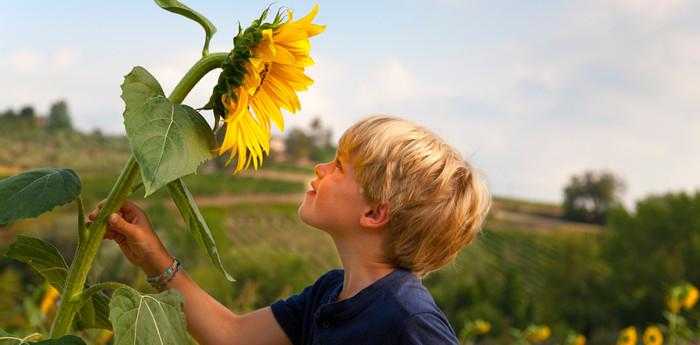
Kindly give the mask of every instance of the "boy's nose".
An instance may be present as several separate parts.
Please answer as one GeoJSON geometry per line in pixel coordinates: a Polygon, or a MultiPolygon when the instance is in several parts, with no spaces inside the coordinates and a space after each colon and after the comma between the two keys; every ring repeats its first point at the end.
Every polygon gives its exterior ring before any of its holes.
{"type": "Polygon", "coordinates": [[[315,174],[320,178],[322,178],[327,172],[327,167],[331,164],[329,163],[322,163],[315,165],[314,170],[315,174]]]}

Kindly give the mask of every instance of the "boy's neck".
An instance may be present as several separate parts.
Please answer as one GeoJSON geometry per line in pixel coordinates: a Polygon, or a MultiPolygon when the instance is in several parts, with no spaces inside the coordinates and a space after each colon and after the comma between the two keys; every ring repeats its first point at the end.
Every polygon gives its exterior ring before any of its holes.
{"type": "Polygon", "coordinates": [[[343,287],[337,298],[338,301],[344,300],[350,298],[376,281],[387,275],[395,270],[394,266],[381,260],[381,249],[366,243],[362,243],[348,239],[339,239],[333,238],[344,269],[344,276],[343,287]]]}

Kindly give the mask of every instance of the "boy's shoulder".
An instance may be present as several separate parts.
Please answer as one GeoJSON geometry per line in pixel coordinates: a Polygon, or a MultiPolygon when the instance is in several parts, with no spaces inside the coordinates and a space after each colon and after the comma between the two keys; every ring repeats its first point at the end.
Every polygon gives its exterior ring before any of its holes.
{"type": "MultiPolygon", "coordinates": [[[[432,296],[419,278],[411,272],[398,267],[395,271],[380,279],[350,299],[354,301],[361,300],[370,300],[375,304],[380,304],[384,305],[383,309],[390,305],[395,312],[397,317],[401,319],[418,314],[429,313],[434,313],[444,315],[435,302],[432,296]]],[[[344,278],[344,269],[334,269],[327,272],[320,277],[314,285],[320,291],[330,292],[332,294],[337,294],[342,287],[344,278]]]]}

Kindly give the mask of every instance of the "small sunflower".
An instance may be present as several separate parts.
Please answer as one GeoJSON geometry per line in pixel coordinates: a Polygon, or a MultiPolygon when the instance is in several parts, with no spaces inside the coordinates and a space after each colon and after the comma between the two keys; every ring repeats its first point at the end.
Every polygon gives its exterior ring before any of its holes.
{"type": "Polygon", "coordinates": [[[635,345],[637,342],[637,332],[635,327],[631,326],[626,328],[621,331],[617,341],[617,345],[635,345]]]}
{"type": "Polygon", "coordinates": [[[534,325],[536,326],[531,326],[527,328],[525,332],[527,340],[533,343],[540,343],[545,341],[549,338],[551,334],[551,329],[547,326],[538,326],[534,325]]]}
{"type": "Polygon", "coordinates": [[[697,302],[699,297],[699,293],[697,288],[689,284],[688,283],[685,296],[682,301],[683,307],[687,310],[689,310],[693,308],[697,302]]]}
{"type": "Polygon", "coordinates": [[[690,283],[684,283],[684,284],[673,287],[669,292],[666,299],[666,303],[669,310],[674,314],[679,312],[681,308],[688,310],[692,309],[698,301],[699,295],[698,289],[690,283]]]}
{"type": "Polygon", "coordinates": [[[309,38],[324,31],[325,26],[312,23],[318,12],[318,5],[314,5],[309,14],[294,22],[292,10],[288,10],[285,17],[279,11],[271,23],[265,23],[269,8],[245,30],[240,31],[234,39],[234,48],[222,66],[223,70],[207,107],[213,109],[217,118],[223,115],[226,128],[224,139],[217,151],[220,155],[230,151],[230,157],[227,164],[237,157],[237,163],[234,173],[247,168],[252,162],[256,170],[262,163],[263,153],[269,154],[271,123],[275,123],[280,130],[284,131],[284,120],[281,109],[294,113],[302,109],[296,92],[307,89],[314,81],[305,74],[305,68],[314,63],[310,56],[310,47],[309,38]]]}
{"type": "Polygon", "coordinates": [[[488,322],[481,319],[478,319],[474,321],[474,329],[476,334],[481,335],[488,333],[491,329],[491,324],[488,322]]]}
{"type": "Polygon", "coordinates": [[[49,285],[42,299],[40,306],[40,310],[42,315],[46,317],[51,313],[55,306],[56,302],[60,296],[60,292],[52,286],[49,285]]]}
{"type": "Polygon", "coordinates": [[[663,345],[663,336],[661,330],[656,326],[650,326],[646,328],[643,334],[643,345],[663,345]]]}

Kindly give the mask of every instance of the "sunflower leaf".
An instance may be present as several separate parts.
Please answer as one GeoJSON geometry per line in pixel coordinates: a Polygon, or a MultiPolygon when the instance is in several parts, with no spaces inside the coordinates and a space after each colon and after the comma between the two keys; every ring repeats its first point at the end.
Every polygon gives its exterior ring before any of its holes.
{"type": "Polygon", "coordinates": [[[213,150],[215,143],[212,131],[205,119],[195,110],[188,106],[173,103],[165,97],[159,84],[146,70],[136,66],[125,78],[122,88],[122,97],[125,102],[124,123],[131,148],[139,164],[146,197],[150,195],[170,182],[183,176],[195,173],[201,163],[213,157],[213,150]]]}
{"type": "Polygon", "coordinates": [[[81,182],[76,173],[70,169],[42,168],[32,170],[0,180],[0,225],[10,223],[19,219],[35,217],[56,207],[71,202],[81,193],[81,182]]]}
{"type": "MultiPolygon", "coordinates": [[[[35,270],[55,288],[60,291],[63,291],[68,271],[68,266],[65,260],[56,247],[49,243],[39,239],[21,235],[18,235],[16,241],[11,244],[5,255],[7,257],[27,264],[35,270]]],[[[91,297],[91,303],[85,303],[79,311],[77,329],[94,328],[111,329],[108,316],[108,309],[109,297],[100,292],[91,297]]]]}
{"type": "Polygon", "coordinates": [[[213,23],[212,23],[205,17],[187,6],[176,0],[155,0],[155,3],[162,8],[166,10],[188,18],[195,21],[201,25],[205,32],[205,41],[203,51],[203,55],[207,55],[210,40],[217,30],[213,23]]]}
{"type": "Polygon", "coordinates": [[[0,345],[21,345],[26,344],[49,345],[85,345],[85,342],[80,338],[76,336],[72,335],[67,335],[59,338],[53,339],[49,339],[37,342],[30,342],[30,340],[41,334],[35,333],[30,335],[23,338],[13,335],[7,332],[0,328],[0,345]]]}
{"type": "Polygon", "coordinates": [[[45,345],[85,345],[85,342],[80,338],[76,336],[72,335],[67,335],[59,338],[53,339],[49,339],[37,342],[32,342],[28,344],[45,345]]]}
{"type": "Polygon", "coordinates": [[[115,337],[114,345],[148,345],[153,344],[190,345],[190,340],[186,330],[185,316],[182,310],[183,298],[176,290],[170,290],[157,294],[142,294],[132,288],[126,287],[115,290],[110,305],[110,319],[114,326],[115,337]]]}
{"type": "Polygon", "coordinates": [[[199,244],[205,248],[213,264],[223,273],[227,280],[234,282],[234,280],[224,267],[216,246],[213,236],[204,218],[186,185],[181,178],[168,184],[168,190],[171,196],[187,225],[189,230],[199,244]]]}

